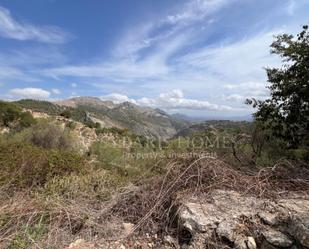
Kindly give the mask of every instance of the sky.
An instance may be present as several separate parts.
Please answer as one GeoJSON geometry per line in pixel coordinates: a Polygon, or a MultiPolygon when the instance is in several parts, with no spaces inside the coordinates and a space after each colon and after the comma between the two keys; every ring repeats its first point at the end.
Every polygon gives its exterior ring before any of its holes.
{"type": "Polygon", "coordinates": [[[280,67],[280,58],[270,54],[270,47],[275,35],[286,33],[298,34],[303,25],[309,23],[309,0],[142,0],[89,0],[0,0],[0,99],[13,100],[25,98],[42,99],[51,101],[80,96],[93,96],[119,103],[129,101],[138,105],[159,108],[172,113],[181,113],[198,117],[215,116],[226,117],[247,115],[255,111],[244,103],[246,98],[266,99],[268,95],[265,67],[280,67]]]}

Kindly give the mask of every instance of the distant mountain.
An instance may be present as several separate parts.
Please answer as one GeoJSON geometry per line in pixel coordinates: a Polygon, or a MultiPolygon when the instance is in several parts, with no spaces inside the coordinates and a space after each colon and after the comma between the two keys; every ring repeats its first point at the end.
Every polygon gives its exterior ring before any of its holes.
{"type": "Polygon", "coordinates": [[[220,120],[210,120],[202,122],[193,124],[177,132],[177,134],[173,137],[189,137],[200,132],[202,132],[206,130],[216,128],[214,129],[231,130],[236,130],[244,132],[249,132],[252,126],[251,122],[244,121],[240,121],[220,120]]]}
{"type": "Polygon", "coordinates": [[[239,116],[189,116],[184,114],[176,113],[174,114],[170,114],[174,117],[178,119],[196,123],[196,122],[200,123],[200,122],[216,120],[220,120],[239,121],[252,121],[253,119],[251,114],[239,116]]]}
{"type": "MultiPolygon", "coordinates": [[[[147,107],[142,107],[129,102],[124,102],[119,104],[115,104],[109,101],[103,101],[97,98],[85,97],[70,99],[75,102],[75,106],[89,112],[98,120],[106,121],[107,120],[112,121],[114,126],[122,128],[127,128],[138,134],[149,136],[153,136],[165,138],[169,138],[176,134],[179,130],[188,126],[189,124],[171,116],[159,109],[154,109],[147,107]]],[[[62,105],[63,103],[57,103],[62,105]]]]}
{"type": "Polygon", "coordinates": [[[125,102],[118,104],[116,104],[110,101],[102,101],[101,99],[92,97],[79,97],[58,101],[53,103],[45,101],[25,100],[15,102],[24,108],[47,113],[51,115],[68,115],[78,121],[86,123],[99,123],[103,127],[109,127],[126,128],[139,135],[160,137],[166,139],[174,136],[179,131],[189,126],[191,124],[187,121],[176,118],[159,109],[155,109],[147,107],[142,107],[129,102],[125,102]]]}
{"type": "Polygon", "coordinates": [[[191,122],[192,121],[196,121],[196,120],[195,118],[184,114],[177,113],[173,114],[170,115],[177,119],[191,122]]]}

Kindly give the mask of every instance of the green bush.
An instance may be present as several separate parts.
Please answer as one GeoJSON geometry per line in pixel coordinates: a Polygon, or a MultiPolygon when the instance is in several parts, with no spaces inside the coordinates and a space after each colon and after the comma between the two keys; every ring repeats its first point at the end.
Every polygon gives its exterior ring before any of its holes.
{"type": "Polygon", "coordinates": [[[68,119],[72,117],[72,113],[68,110],[63,111],[60,115],[61,116],[62,116],[68,119]]]}
{"type": "Polygon", "coordinates": [[[75,129],[77,125],[76,123],[77,122],[71,121],[66,124],[66,128],[70,128],[68,129],[73,130],[75,129]]]}
{"type": "Polygon", "coordinates": [[[29,127],[34,124],[35,124],[35,120],[29,112],[23,112],[21,108],[14,104],[0,101],[0,126],[3,126],[18,130],[24,128],[29,127]]]}
{"type": "Polygon", "coordinates": [[[123,160],[124,150],[118,144],[118,146],[111,143],[105,142],[95,142],[91,147],[90,153],[95,155],[97,159],[104,168],[108,169],[112,169],[116,167],[120,166],[123,164],[123,160]]]}
{"type": "Polygon", "coordinates": [[[63,150],[50,150],[35,146],[31,144],[23,142],[16,142],[14,143],[4,143],[0,144],[0,184],[3,185],[7,184],[18,188],[38,186],[41,186],[54,177],[59,176],[67,175],[73,172],[84,172],[87,168],[87,162],[85,158],[75,153],[63,150]]]}
{"type": "Polygon", "coordinates": [[[66,198],[71,198],[84,197],[88,199],[94,198],[98,199],[103,200],[109,199],[112,194],[118,189],[125,186],[126,182],[125,178],[111,172],[104,170],[91,170],[86,174],[81,174],[73,173],[69,175],[65,176],[59,176],[54,178],[47,183],[44,188],[44,193],[50,196],[62,196],[66,198]]]}

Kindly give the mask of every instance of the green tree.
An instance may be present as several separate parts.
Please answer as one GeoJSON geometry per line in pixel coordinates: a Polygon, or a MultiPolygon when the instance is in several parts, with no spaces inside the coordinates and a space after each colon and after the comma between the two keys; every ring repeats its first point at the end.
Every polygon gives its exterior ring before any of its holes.
{"type": "Polygon", "coordinates": [[[309,37],[308,26],[304,26],[302,32],[295,36],[289,34],[285,34],[277,36],[275,41],[271,44],[271,53],[279,55],[282,59],[282,68],[266,68],[268,78],[270,93],[270,98],[263,101],[258,101],[254,99],[246,101],[258,109],[254,116],[257,121],[262,121],[264,127],[270,130],[273,136],[283,139],[286,143],[287,147],[296,148],[302,145],[308,145],[309,123],[309,37]]]}

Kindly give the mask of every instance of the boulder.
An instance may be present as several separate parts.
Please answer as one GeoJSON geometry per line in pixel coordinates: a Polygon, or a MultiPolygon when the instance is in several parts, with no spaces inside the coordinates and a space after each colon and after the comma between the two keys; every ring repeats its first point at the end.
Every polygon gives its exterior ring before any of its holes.
{"type": "Polygon", "coordinates": [[[265,237],[266,241],[275,246],[279,247],[284,248],[292,246],[293,242],[288,236],[280,232],[273,229],[269,229],[267,230],[262,232],[264,237],[265,237]]]}
{"type": "MultiPolygon", "coordinates": [[[[212,241],[214,237],[219,238],[230,246],[242,249],[253,249],[262,247],[267,248],[291,248],[296,241],[295,245],[301,245],[305,247],[309,247],[309,198],[302,196],[297,196],[293,195],[293,198],[287,198],[276,200],[266,199],[243,195],[235,191],[221,190],[216,190],[206,196],[198,196],[183,198],[178,213],[180,227],[188,232],[192,235],[192,243],[198,248],[193,241],[197,238],[204,238],[204,245],[212,241]]],[[[202,249],[203,245],[199,245],[202,249]]]]}

